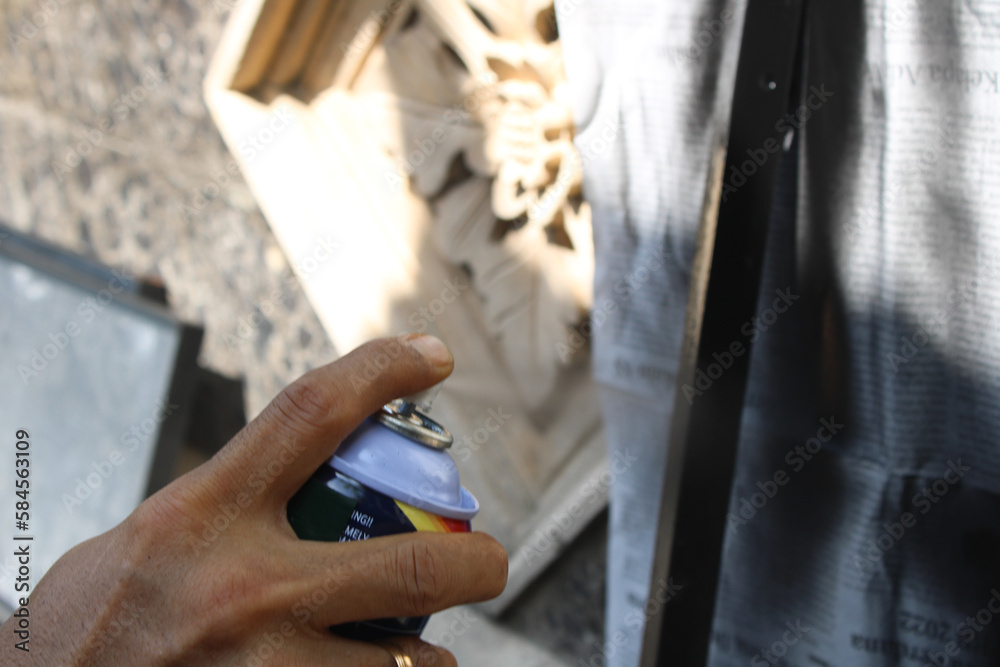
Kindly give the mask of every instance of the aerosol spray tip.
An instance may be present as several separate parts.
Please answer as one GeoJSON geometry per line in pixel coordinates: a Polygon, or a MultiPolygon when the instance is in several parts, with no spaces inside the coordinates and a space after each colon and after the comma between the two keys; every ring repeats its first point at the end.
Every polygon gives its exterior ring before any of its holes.
{"type": "Polygon", "coordinates": [[[416,409],[424,413],[430,413],[433,403],[436,399],[443,383],[439,383],[423,391],[402,398],[403,406],[410,411],[416,409]]]}
{"type": "Polygon", "coordinates": [[[436,449],[446,449],[451,446],[453,439],[450,433],[442,426],[426,415],[440,390],[440,383],[426,390],[400,399],[396,399],[385,405],[377,416],[378,420],[385,426],[411,439],[436,449]]]}

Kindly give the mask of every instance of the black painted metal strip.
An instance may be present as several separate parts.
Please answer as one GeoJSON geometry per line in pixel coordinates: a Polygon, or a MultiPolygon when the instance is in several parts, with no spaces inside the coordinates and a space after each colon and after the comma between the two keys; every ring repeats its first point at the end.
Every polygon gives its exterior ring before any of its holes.
{"type": "Polygon", "coordinates": [[[801,52],[805,0],[749,0],[739,56],[724,169],[714,168],[717,181],[709,190],[718,201],[707,201],[696,268],[692,281],[683,350],[661,506],[650,600],[661,598],[665,590],[675,592],[665,604],[648,607],[661,610],[648,618],[641,663],[644,667],[705,666],[709,649],[717,588],[750,356],[748,341],[740,329],[755,313],[762,272],[768,227],[785,134],[780,123],[792,106],[801,52]],[[702,372],[711,382],[700,381],[702,372]]]}

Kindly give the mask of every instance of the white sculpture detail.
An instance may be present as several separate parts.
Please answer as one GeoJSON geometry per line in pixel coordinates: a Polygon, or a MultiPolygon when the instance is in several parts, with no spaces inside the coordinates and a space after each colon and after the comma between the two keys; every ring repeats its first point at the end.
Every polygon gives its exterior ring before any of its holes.
{"type": "Polygon", "coordinates": [[[416,0],[401,25],[375,44],[351,86],[359,101],[368,108],[372,134],[382,138],[381,147],[397,162],[399,174],[419,195],[432,201],[434,241],[447,260],[466,268],[482,304],[488,328],[502,350],[513,378],[528,404],[540,404],[550,396],[560,369],[572,361],[570,338],[591,306],[592,253],[590,210],[580,197],[581,159],[572,142],[573,130],[559,43],[548,35],[552,3],[513,0],[472,3],[482,20],[461,0],[416,0]],[[443,91],[443,103],[427,104],[428,91],[443,91]],[[401,132],[385,132],[388,127],[401,128],[401,132]]]}

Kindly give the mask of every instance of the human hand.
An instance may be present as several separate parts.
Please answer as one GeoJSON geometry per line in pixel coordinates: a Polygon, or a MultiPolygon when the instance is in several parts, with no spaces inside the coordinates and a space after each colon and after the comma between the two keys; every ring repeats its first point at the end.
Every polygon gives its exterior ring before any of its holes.
{"type": "MultiPolygon", "coordinates": [[[[499,594],[506,584],[507,560],[503,548],[487,534],[411,533],[348,543],[299,541],[286,519],[286,503],[354,428],[387,401],[422,390],[446,378],[454,364],[450,353],[436,338],[410,335],[370,342],[328,366],[313,370],[288,387],[210,461],[156,493],[113,529],[75,547],[55,563],[30,596],[31,652],[27,654],[6,642],[0,648],[0,663],[42,665],[335,665],[367,667],[394,667],[398,661],[382,646],[345,639],[328,632],[329,626],[366,619],[425,615],[458,604],[486,600],[499,594]],[[384,368],[373,382],[363,379],[372,366],[384,368]]],[[[456,665],[450,653],[411,637],[392,640],[416,667],[456,665]]],[[[2,629],[3,636],[13,636],[9,621],[2,629]]]]}

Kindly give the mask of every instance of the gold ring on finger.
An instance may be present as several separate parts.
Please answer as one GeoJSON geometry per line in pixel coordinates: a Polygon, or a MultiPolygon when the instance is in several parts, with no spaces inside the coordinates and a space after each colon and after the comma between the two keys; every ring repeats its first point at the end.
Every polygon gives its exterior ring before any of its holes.
{"type": "Polygon", "coordinates": [[[414,667],[414,664],[410,657],[396,644],[390,641],[383,641],[378,644],[389,653],[395,661],[395,667],[414,667]]]}

